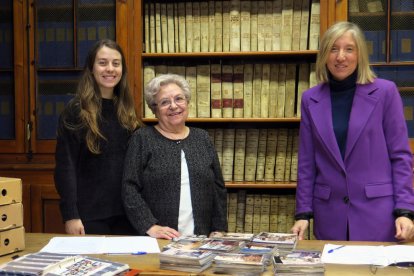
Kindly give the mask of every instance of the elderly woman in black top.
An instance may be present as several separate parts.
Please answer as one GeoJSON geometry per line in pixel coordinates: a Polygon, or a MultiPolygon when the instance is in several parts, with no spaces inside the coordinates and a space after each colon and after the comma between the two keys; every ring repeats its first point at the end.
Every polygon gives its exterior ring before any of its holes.
{"type": "Polygon", "coordinates": [[[140,129],[134,133],[130,140],[125,162],[122,195],[126,212],[132,225],[141,235],[146,234],[158,238],[170,239],[183,235],[195,234],[204,235],[227,230],[226,207],[226,191],[217,155],[206,131],[196,128],[186,126],[185,122],[188,116],[188,104],[191,97],[189,86],[183,77],[171,74],[155,77],[147,86],[145,90],[145,98],[146,102],[158,119],[158,124],[140,129]]]}

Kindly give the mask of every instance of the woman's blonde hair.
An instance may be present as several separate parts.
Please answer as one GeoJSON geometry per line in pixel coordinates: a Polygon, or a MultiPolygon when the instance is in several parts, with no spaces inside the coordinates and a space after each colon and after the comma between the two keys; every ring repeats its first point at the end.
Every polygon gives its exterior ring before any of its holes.
{"type": "Polygon", "coordinates": [[[361,84],[371,83],[377,77],[369,65],[369,61],[368,52],[365,40],[365,37],[361,29],[355,23],[343,21],[333,24],[324,34],[321,40],[320,47],[316,62],[316,77],[318,82],[328,82],[328,70],[326,65],[330,52],[335,41],[347,32],[350,32],[355,42],[358,52],[357,82],[361,84]]]}
{"type": "Polygon", "coordinates": [[[87,57],[82,75],[79,81],[75,97],[70,104],[78,105],[79,115],[79,124],[75,126],[63,118],[64,126],[69,129],[86,129],[85,138],[88,149],[93,153],[97,154],[101,153],[99,139],[106,139],[99,128],[99,122],[101,118],[102,101],[100,89],[93,74],[93,69],[97,53],[101,48],[106,47],[117,51],[120,53],[122,61],[122,75],[120,81],[114,88],[114,97],[113,97],[118,119],[120,123],[123,127],[131,132],[135,130],[139,125],[134,105],[133,98],[130,92],[127,79],[127,69],[124,55],[120,46],[114,41],[108,39],[104,39],[97,42],[90,50],[87,57]]]}

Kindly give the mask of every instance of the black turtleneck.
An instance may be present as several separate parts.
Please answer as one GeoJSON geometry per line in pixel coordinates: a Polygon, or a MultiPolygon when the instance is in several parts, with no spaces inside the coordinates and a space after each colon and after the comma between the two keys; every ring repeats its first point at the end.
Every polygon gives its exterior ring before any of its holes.
{"type": "Polygon", "coordinates": [[[340,81],[334,79],[330,73],[329,76],[329,83],[331,94],[332,115],[333,127],[336,138],[341,154],[342,158],[344,158],[346,148],[346,144],[348,128],[349,120],[354,96],[356,87],[357,73],[357,69],[355,72],[345,79],[340,81]]]}

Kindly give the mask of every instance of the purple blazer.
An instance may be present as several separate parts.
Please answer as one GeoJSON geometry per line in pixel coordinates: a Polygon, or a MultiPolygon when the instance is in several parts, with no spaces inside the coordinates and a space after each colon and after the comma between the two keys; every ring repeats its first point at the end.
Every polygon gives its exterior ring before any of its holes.
{"type": "Polygon", "coordinates": [[[397,208],[414,210],[414,196],[412,180],[412,154],[409,147],[407,128],[403,113],[402,102],[396,86],[393,82],[382,79],[376,79],[372,84],[357,85],[350,115],[345,155],[342,159],[333,129],[329,84],[320,84],[306,91],[302,96],[299,151],[298,162],[298,182],[296,194],[296,213],[314,212],[314,233],[317,239],[332,240],[346,240],[347,226],[349,230],[349,239],[363,241],[395,241],[395,219],[391,213],[397,208]]]}

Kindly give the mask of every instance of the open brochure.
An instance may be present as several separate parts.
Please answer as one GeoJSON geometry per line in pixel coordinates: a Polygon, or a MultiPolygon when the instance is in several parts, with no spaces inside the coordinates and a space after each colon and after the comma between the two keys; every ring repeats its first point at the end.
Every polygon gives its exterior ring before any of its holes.
{"type": "Polygon", "coordinates": [[[0,266],[0,275],[22,275],[26,276],[31,275],[59,276],[72,275],[96,276],[101,275],[109,276],[118,274],[129,269],[129,266],[126,264],[85,256],[38,252],[36,253],[28,254],[0,266]]]}
{"type": "Polygon", "coordinates": [[[160,251],[157,240],[155,238],[143,236],[104,237],[106,236],[96,237],[87,237],[83,236],[81,237],[55,237],[51,239],[47,245],[40,250],[42,252],[75,254],[135,254],[139,252],[142,253],[159,253],[160,251]]]}
{"type": "Polygon", "coordinates": [[[348,264],[363,264],[385,266],[406,262],[414,262],[414,246],[410,245],[400,245],[378,246],[370,246],[348,245],[347,246],[331,244],[325,244],[321,258],[323,263],[348,264]]]}

